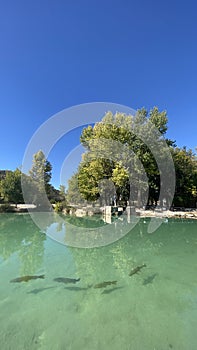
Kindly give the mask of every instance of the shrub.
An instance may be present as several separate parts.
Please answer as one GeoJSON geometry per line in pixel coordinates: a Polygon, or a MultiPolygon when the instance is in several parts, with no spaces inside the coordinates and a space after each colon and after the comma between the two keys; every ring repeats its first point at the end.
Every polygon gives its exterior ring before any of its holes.
{"type": "Polygon", "coordinates": [[[14,212],[15,211],[13,207],[9,204],[5,203],[6,204],[1,204],[0,207],[0,213],[9,212],[14,212]]]}

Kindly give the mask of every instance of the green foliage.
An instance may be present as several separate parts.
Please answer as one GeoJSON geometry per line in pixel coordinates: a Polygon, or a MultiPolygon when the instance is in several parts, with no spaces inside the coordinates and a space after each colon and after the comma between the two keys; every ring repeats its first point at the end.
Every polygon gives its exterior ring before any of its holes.
{"type": "Polygon", "coordinates": [[[27,186],[27,190],[30,202],[32,202],[38,206],[48,206],[48,198],[45,196],[48,195],[50,201],[52,199],[55,194],[55,190],[49,183],[51,179],[51,174],[52,168],[51,164],[46,158],[43,152],[40,149],[33,157],[33,162],[32,167],[29,172],[29,177],[25,179],[27,186]]]}
{"type": "Polygon", "coordinates": [[[0,207],[0,213],[5,213],[8,212],[6,213],[13,212],[14,212],[14,208],[9,204],[5,203],[3,204],[1,204],[0,207]]]}
{"type": "Polygon", "coordinates": [[[45,188],[47,193],[49,192],[49,183],[51,179],[51,174],[52,168],[51,164],[46,158],[44,154],[40,149],[33,157],[33,164],[31,169],[29,172],[29,174],[32,180],[37,183],[37,185],[40,191],[43,192],[45,188]]]}
{"type": "Polygon", "coordinates": [[[176,189],[174,199],[174,206],[194,207],[196,206],[197,194],[197,160],[195,156],[191,150],[187,150],[185,146],[183,149],[176,147],[171,150],[175,167],[176,173],[176,189]]]}
{"type": "Polygon", "coordinates": [[[50,184],[48,184],[48,191],[47,195],[50,202],[51,203],[55,203],[59,201],[62,202],[60,201],[65,201],[65,194],[63,195],[60,191],[56,189],[50,184]]]}
{"type": "MultiPolygon", "coordinates": [[[[157,164],[154,157],[145,141],[154,148],[156,143],[158,144],[162,135],[164,135],[167,129],[167,117],[165,111],[159,112],[158,108],[154,107],[149,113],[144,108],[137,111],[136,116],[128,115],[118,112],[114,114],[107,112],[101,122],[96,123],[94,127],[89,126],[83,130],[81,137],[81,142],[87,151],[84,155],[78,170],[78,187],[83,198],[89,201],[96,201],[100,196],[99,183],[104,179],[111,179],[115,187],[117,198],[120,196],[125,200],[129,198],[129,181],[132,182],[132,192],[136,194],[136,199],[140,200],[140,198],[146,186],[144,176],[144,169],[147,175],[151,194],[153,201],[158,199],[159,187],[159,173],[157,164]],[[155,132],[155,126],[158,131],[158,133],[155,132]],[[106,140],[110,140],[107,145],[106,140]],[[122,164],[122,159],[124,159],[124,164],[122,164]],[[140,194],[139,191],[139,185],[140,183],[140,194]]],[[[165,152],[163,152],[163,159],[165,159],[165,152]]]]}
{"type": "Polygon", "coordinates": [[[65,196],[66,192],[65,187],[64,185],[60,185],[59,192],[60,196],[64,199],[62,200],[65,200],[65,196]]]}
{"type": "Polygon", "coordinates": [[[85,148],[88,148],[89,146],[89,140],[93,139],[92,138],[93,133],[93,129],[92,126],[88,126],[87,128],[84,128],[82,134],[80,138],[80,141],[85,148]]]}
{"type": "Polygon", "coordinates": [[[128,170],[123,167],[120,162],[118,164],[117,162],[114,168],[113,167],[112,176],[112,180],[119,188],[124,187],[127,183],[129,179],[129,174],[128,170]]]}
{"type": "MultiPolygon", "coordinates": [[[[96,123],[94,126],[89,126],[83,130],[81,137],[81,142],[87,151],[83,154],[82,161],[75,176],[79,190],[84,199],[88,201],[95,201],[107,191],[105,185],[101,188],[100,184],[105,180],[111,180],[115,187],[110,192],[115,192],[118,200],[121,197],[123,201],[127,201],[131,190],[139,203],[143,197],[143,193],[146,189],[146,182],[144,176],[144,171],[148,179],[149,195],[149,204],[156,204],[158,200],[160,191],[160,174],[155,158],[155,154],[159,157],[161,163],[165,164],[166,168],[166,174],[168,171],[167,148],[163,147],[161,142],[163,138],[170,149],[174,161],[176,173],[176,188],[174,200],[174,205],[189,206],[196,206],[197,194],[197,160],[191,150],[187,151],[186,148],[181,149],[176,147],[175,141],[165,138],[168,120],[166,111],[160,112],[156,106],[149,112],[143,108],[137,111],[135,117],[131,115],[126,115],[118,112],[114,114],[110,112],[106,113],[101,122],[96,123]],[[106,144],[105,140],[110,140],[111,145],[106,144]],[[149,148],[150,145],[155,153],[154,155],[149,148]],[[113,157],[121,153],[121,157],[113,157]]],[[[166,188],[165,196],[167,201],[170,194],[166,188]]],[[[169,179],[172,175],[169,171],[168,175],[169,179]]],[[[105,194],[105,203],[107,203],[107,197],[105,194]]]]}
{"type": "Polygon", "coordinates": [[[79,204],[85,204],[86,202],[82,197],[79,191],[78,184],[78,173],[76,173],[72,175],[72,176],[68,181],[68,188],[66,192],[66,201],[67,203],[72,205],[79,204]]]}
{"type": "Polygon", "coordinates": [[[16,204],[19,203],[23,203],[23,197],[21,185],[21,172],[18,168],[14,171],[11,171],[7,172],[5,178],[3,178],[0,182],[0,191],[2,198],[3,196],[4,201],[11,202],[16,204]]]}
{"type": "Polygon", "coordinates": [[[154,107],[150,112],[150,120],[155,126],[159,131],[161,134],[165,134],[167,130],[167,123],[168,121],[167,116],[167,112],[165,111],[159,112],[158,108],[156,107],[154,107]]]}
{"type": "Polygon", "coordinates": [[[62,212],[62,211],[64,208],[66,204],[62,202],[59,202],[55,203],[55,212],[62,212]]]}

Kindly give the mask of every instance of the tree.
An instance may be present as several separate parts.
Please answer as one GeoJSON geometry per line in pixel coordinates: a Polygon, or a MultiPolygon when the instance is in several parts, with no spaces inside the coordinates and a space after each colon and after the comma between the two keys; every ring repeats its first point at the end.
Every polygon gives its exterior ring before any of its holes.
{"type": "Polygon", "coordinates": [[[40,149],[33,157],[33,163],[32,167],[29,172],[29,175],[32,183],[30,187],[32,188],[32,184],[33,186],[33,191],[30,195],[30,197],[34,196],[33,202],[38,205],[42,204],[43,205],[47,205],[45,198],[46,193],[49,197],[51,194],[51,185],[48,183],[50,182],[52,173],[51,174],[52,168],[51,163],[47,160],[43,152],[40,149]]]}
{"type": "Polygon", "coordinates": [[[65,192],[65,186],[64,185],[60,185],[59,190],[60,195],[61,195],[63,200],[65,200],[65,194],[66,190],[65,192]]]}
{"type": "Polygon", "coordinates": [[[176,147],[171,150],[176,172],[176,187],[175,194],[173,202],[175,206],[192,207],[196,207],[197,193],[197,160],[195,156],[191,150],[187,150],[186,147],[180,148],[176,147]]]}
{"type": "Polygon", "coordinates": [[[12,171],[7,172],[5,178],[3,178],[0,182],[0,189],[1,195],[5,201],[11,202],[16,204],[15,205],[17,206],[17,203],[22,203],[24,202],[23,197],[21,185],[21,171],[17,168],[16,170],[12,172],[12,171]]]}
{"type": "Polygon", "coordinates": [[[129,196],[132,183],[132,191],[133,195],[140,204],[143,194],[147,188],[147,177],[149,188],[149,198],[153,201],[157,202],[160,189],[160,173],[154,156],[148,145],[152,145],[152,149],[161,148],[156,151],[161,163],[165,160],[166,154],[166,149],[161,152],[163,146],[161,140],[167,129],[167,117],[165,111],[159,112],[158,108],[154,107],[149,113],[144,109],[138,110],[135,116],[127,115],[118,112],[114,114],[110,112],[106,113],[101,122],[96,123],[94,126],[89,126],[83,130],[80,140],[82,144],[87,150],[79,167],[78,172],[78,183],[80,192],[86,200],[96,200],[99,196],[99,182],[103,179],[111,179],[116,189],[117,200],[121,195],[121,198],[126,200],[129,196]],[[106,140],[109,140],[108,145],[106,140]]]}
{"type": "Polygon", "coordinates": [[[74,173],[70,179],[68,181],[68,188],[66,192],[66,201],[68,205],[71,204],[77,205],[78,204],[85,204],[86,202],[82,197],[79,191],[78,184],[78,173],[74,173]]]}
{"type": "Polygon", "coordinates": [[[44,189],[45,187],[47,194],[49,190],[49,183],[51,179],[52,173],[51,174],[52,168],[51,163],[47,160],[44,154],[40,149],[33,157],[33,164],[31,169],[29,172],[30,177],[36,182],[40,190],[43,191],[43,187],[44,189]]]}

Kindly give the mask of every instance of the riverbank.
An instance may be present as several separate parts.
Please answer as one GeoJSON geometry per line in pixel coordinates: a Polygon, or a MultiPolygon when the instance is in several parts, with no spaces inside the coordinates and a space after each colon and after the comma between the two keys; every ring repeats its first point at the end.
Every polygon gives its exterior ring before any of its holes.
{"type": "Polygon", "coordinates": [[[154,217],[173,218],[180,218],[193,219],[197,219],[197,210],[191,210],[185,209],[185,211],[175,211],[167,210],[163,211],[158,209],[154,210],[148,210],[136,209],[136,213],[142,217],[154,217]]]}
{"type": "MultiPolygon", "coordinates": [[[[143,209],[133,208],[132,215],[138,215],[141,217],[149,217],[176,218],[197,219],[197,209],[186,208],[183,210],[177,210],[175,211],[158,209],[156,208],[151,210],[147,210],[143,209]]],[[[69,212],[67,209],[63,210],[63,214],[68,214],[72,216],[82,217],[85,216],[102,215],[104,212],[104,207],[88,207],[78,208],[74,207],[69,209],[69,212]]],[[[0,211],[1,212],[10,212],[19,213],[26,212],[34,210],[36,211],[36,206],[32,204],[19,204],[16,206],[12,204],[2,204],[0,209],[5,209],[0,211]]],[[[120,215],[125,215],[126,213],[122,208],[117,207],[118,209],[122,209],[116,212],[120,215]]]]}

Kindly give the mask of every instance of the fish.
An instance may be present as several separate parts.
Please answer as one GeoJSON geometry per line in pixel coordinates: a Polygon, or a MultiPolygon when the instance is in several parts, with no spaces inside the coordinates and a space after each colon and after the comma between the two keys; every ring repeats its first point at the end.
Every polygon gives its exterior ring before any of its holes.
{"type": "Polygon", "coordinates": [[[95,285],[94,288],[104,288],[108,286],[109,285],[116,285],[117,281],[105,281],[100,283],[95,285]]]}
{"type": "Polygon", "coordinates": [[[144,285],[146,285],[152,283],[155,278],[157,275],[157,273],[153,274],[144,279],[143,284],[144,285]]]}
{"type": "Polygon", "coordinates": [[[75,285],[75,283],[80,281],[80,278],[76,279],[62,277],[58,277],[54,279],[54,281],[67,284],[68,283],[74,283],[75,285]]]}
{"type": "Polygon", "coordinates": [[[12,283],[28,282],[30,280],[40,279],[44,279],[45,277],[45,275],[36,275],[34,276],[28,275],[26,276],[18,277],[9,281],[12,283]]]}
{"type": "Polygon", "coordinates": [[[148,265],[144,264],[143,265],[135,267],[135,268],[130,271],[129,276],[131,276],[139,272],[142,268],[147,266],[148,265]]]}

